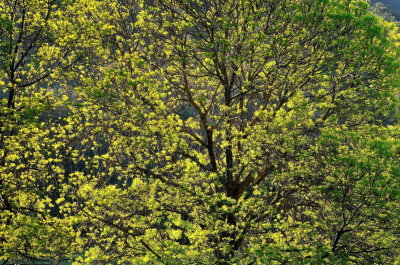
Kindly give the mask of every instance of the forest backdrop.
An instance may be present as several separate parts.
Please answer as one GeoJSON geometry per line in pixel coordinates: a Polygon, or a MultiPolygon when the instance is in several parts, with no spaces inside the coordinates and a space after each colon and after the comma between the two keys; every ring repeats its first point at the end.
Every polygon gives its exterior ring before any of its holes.
{"type": "Polygon", "coordinates": [[[375,0],[371,1],[372,6],[373,5],[379,4],[383,4],[391,14],[395,17],[397,21],[400,21],[400,2],[396,0],[386,0],[378,1],[375,0]]]}

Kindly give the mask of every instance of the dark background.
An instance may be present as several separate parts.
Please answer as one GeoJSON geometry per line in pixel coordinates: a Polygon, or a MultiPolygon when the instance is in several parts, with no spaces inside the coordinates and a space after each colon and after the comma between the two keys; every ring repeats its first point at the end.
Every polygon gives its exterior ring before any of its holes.
{"type": "Polygon", "coordinates": [[[398,21],[400,21],[400,0],[371,0],[371,3],[374,4],[378,2],[380,2],[384,4],[396,19],[398,21]]]}

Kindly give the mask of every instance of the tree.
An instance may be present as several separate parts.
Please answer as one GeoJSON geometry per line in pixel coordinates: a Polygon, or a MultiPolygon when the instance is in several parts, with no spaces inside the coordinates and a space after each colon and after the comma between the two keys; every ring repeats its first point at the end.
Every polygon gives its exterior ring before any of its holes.
{"type": "Polygon", "coordinates": [[[398,103],[395,95],[398,82],[398,47],[396,27],[372,15],[365,1],[311,1],[307,0],[279,1],[196,1],[164,0],[160,1],[118,1],[114,8],[111,58],[116,58],[91,78],[86,79],[79,90],[81,104],[68,119],[67,135],[83,141],[74,150],[74,164],[84,164],[85,169],[71,173],[63,194],[66,200],[59,204],[62,211],[79,217],[86,253],[77,260],[88,263],[179,264],[312,264],[331,263],[352,264],[390,263],[398,259],[398,239],[399,137],[396,124],[398,103]]]}
{"type": "Polygon", "coordinates": [[[43,259],[56,261],[74,249],[75,234],[57,212],[53,202],[58,199],[58,186],[62,183],[64,168],[61,145],[57,137],[57,120],[61,113],[66,110],[64,105],[68,97],[68,76],[78,73],[82,74],[81,68],[87,61],[89,49],[97,50],[102,49],[99,45],[103,32],[108,30],[92,16],[88,16],[100,5],[95,1],[14,0],[0,0],[0,9],[0,163],[0,260],[20,262],[24,260],[34,261],[43,259]]]}

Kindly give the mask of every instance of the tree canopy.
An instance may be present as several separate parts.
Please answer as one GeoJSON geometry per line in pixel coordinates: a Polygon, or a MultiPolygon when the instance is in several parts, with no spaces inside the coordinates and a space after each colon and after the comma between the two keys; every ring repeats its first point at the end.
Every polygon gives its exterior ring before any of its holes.
{"type": "Polygon", "coordinates": [[[398,120],[399,54],[399,38],[397,26],[371,14],[367,1],[345,0],[202,0],[98,0],[0,0],[0,61],[1,65],[0,148],[0,261],[17,262],[23,260],[60,262],[67,259],[76,264],[390,264],[400,262],[399,244],[400,222],[400,140],[398,120]]]}

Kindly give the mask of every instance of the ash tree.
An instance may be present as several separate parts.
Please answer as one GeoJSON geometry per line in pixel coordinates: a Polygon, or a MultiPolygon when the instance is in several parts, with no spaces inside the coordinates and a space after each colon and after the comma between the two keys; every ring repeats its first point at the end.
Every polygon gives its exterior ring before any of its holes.
{"type": "MultiPolygon", "coordinates": [[[[66,116],[67,109],[65,103],[71,95],[70,85],[80,81],[74,77],[82,75],[83,67],[90,62],[88,56],[89,52],[100,53],[102,34],[107,31],[107,24],[102,23],[95,14],[100,4],[96,1],[20,0],[0,0],[0,260],[2,264],[11,263],[56,261],[65,258],[64,254],[73,252],[77,244],[75,232],[57,210],[55,202],[59,197],[59,187],[63,182],[64,177],[68,177],[65,173],[67,152],[62,148],[68,142],[59,127],[61,118],[66,116]]],[[[101,15],[107,15],[106,11],[102,11],[101,15]]]]}
{"type": "Polygon", "coordinates": [[[364,1],[167,1],[119,1],[114,12],[118,14],[110,21],[115,30],[111,37],[111,63],[106,64],[79,88],[82,104],[69,119],[72,133],[85,138],[81,150],[76,150],[76,163],[84,163],[87,170],[73,173],[73,182],[63,194],[76,194],[59,207],[67,211],[79,214],[85,236],[86,251],[80,262],[121,262],[136,264],[291,264],[329,263],[361,264],[394,262],[398,257],[398,239],[399,137],[396,123],[398,102],[395,95],[398,82],[398,47],[396,27],[372,15],[364,1]]]}

